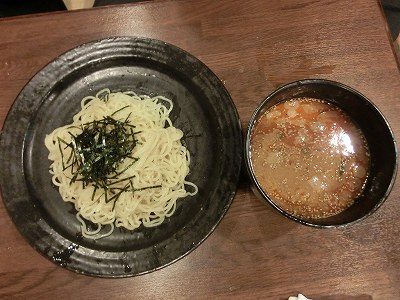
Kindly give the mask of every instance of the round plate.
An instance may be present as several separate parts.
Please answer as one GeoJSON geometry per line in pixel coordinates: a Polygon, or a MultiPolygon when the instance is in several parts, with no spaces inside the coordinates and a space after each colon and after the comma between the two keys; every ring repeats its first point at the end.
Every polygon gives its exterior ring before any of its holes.
{"type": "Polygon", "coordinates": [[[242,136],[238,114],[228,93],[219,79],[200,61],[188,53],[174,46],[157,40],[127,37],[115,37],[85,44],[63,54],[36,74],[20,93],[7,116],[0,141],[0,167],[1,171],[0,180],[4,203],[15,225],[32,246],[55,263],[76,272],[100,277],[126,277],[154,271],[175,261],[187,254],[202,242],[212,232],[223,217],[232,202],[240,173],[242,153],[242,136]],[[51,177],[48,171],[50,163],[44,141],[45,136],[55,128],[70,123],[73,115],[80,111],[80,102],[83,97],[94,94],[104,88],[109,88],[113,91],[132,90],[140,94],[161,95],[170,98],[174,104],[171,119],[176,127],[184,132],[184,141],[191,154],[190,173],[187,178],[199,186],[199,194],[178,201],[176,212],[161,225],[154,228],[141,227],[132,231],[117,228],[111,236],[97,240],[82,238],[73,205],[62,200],[57,189],[51,185],[51,177]]]}

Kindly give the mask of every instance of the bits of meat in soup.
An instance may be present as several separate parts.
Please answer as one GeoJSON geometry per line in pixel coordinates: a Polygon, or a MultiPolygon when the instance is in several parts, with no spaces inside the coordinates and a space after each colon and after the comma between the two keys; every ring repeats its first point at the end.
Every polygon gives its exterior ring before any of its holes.
{"type": "Polygon", "coordinates": [[[368,146],[364,136],[361,131],[341,109],[325,101],[311,98],[295,98],[277,104],[263,113],[256,123],[251,134],[251,159],[256,179],[264,191],[278,206],[297,217],[313,219],[323,218],[337,214],[351,206],[364,187],[369,173],[370,161],[368,146]]]}

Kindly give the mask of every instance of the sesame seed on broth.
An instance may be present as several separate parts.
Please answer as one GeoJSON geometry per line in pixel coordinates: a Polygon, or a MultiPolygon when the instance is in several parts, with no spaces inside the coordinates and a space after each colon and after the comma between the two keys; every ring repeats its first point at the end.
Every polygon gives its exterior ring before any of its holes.
{"type": "Polygon", "coordinates": [[[361,131],[341,109],[327,102],[312,98],[295,98],[277,104],[264,112],[255,125],[251,134],[250,153],[256,179],[262,188],[279,207],[298,217],[316,219],[330,216],[340,213],[351,205],[364,188],[369,172],[370,160],[368,147],[364,136],[361,131]]]}

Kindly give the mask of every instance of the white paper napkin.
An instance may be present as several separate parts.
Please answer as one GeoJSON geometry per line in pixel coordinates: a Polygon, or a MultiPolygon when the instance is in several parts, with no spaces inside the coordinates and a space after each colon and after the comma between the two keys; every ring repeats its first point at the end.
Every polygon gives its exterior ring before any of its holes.
{"type": "Polygon", "coordinates": [[[287,299],[290,300],[311,300],[313,299],[309,299],[304,296],[305,295],[299,294],[297,295],[299,296],[291,296],[287,299]]]}

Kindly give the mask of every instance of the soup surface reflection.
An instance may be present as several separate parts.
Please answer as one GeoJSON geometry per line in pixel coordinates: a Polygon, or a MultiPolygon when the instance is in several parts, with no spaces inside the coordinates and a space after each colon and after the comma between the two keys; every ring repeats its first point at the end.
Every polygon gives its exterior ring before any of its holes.
{"type": "Polygon", "coordinates": [[[364,136],[361,131],[341,109],[324,101],[311,98],[295,98],[277,104],[264,112],[255,125],[251,134],[251,159],[256,179],[262,188],[278,206],[297,217],[317,219],[335,215],[351,206],[364,187],[369,173],[370,159],[368,147],[364,136]]]}

